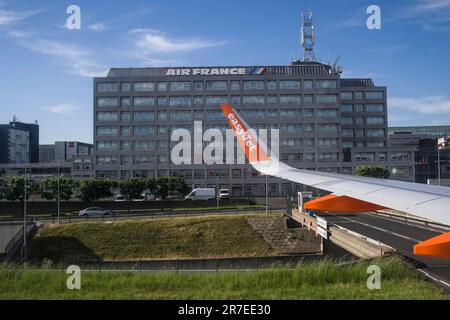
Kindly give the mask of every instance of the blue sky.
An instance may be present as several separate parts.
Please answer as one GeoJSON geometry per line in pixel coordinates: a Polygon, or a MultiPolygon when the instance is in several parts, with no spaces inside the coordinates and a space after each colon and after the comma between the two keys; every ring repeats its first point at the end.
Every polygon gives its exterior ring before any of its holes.
{"type": "Polygon", "coordinates": [[[92,141],[92,77],[103,75],[109,67],[217,65],[263,65],[288,64],[293,56],[300,56],[300,11],[311,9],[314,13],[316,36],[316,55],[320,60],[331,61],[340,54],[345,77],[372,77],[377,85],[386,85],[388,89],[389,125],[427,125],[450,124],[450,0],[369,1],[353,0],[326,1],[276,0],[229,0],[225,1],[193,0],[64,1],[60,0],[48,1],[0,0],[0,123],[7,123],[15,114],[22,122],[40,122],[41,143],[52,143],[56,140],[69,140],[92,141]],[[81,30],[69,30],[64,27],[67,17],[66,9],[71,3],[81,7],[81,30]],[[375,3],[381,7],[381,30],[366,29],[366,7],[375,3]]]}

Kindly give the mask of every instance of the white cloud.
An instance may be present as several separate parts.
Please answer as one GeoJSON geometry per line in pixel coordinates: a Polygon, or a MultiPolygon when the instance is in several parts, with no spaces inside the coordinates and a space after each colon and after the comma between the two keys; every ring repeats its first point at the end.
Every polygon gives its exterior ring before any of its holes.
{"type": "Polygon", "coordinates": [[[416,112],[423,114],[450,114],[450,99],[442,95],[437,96],[429,96],[418,98],[411,98],[393,97],[388,99],[388,107],[393,108],[416,112]]]}
{"type": "Polygon", "coordinates": [[[130,31],[130,33],[134,38],[134,43],[136,48],[144,52],[153,53],[175,53],[186,52],[225,44],[227,42],[221,41],[211,41],[194,38],[172,39],[167,37],[165,34],[158,30],[146,29],[135,29],[130,31]]]}
{"type": "Polygon", "coordinates": [[[92,24],[88,26],[89,29],[96,32],[104,31],[106,28],[104,23],[94,23],[96,24],[92,24]]]}
{"type": "Polygon", "coordinates": [[[3,26],[9,26],[19,22],[31,16],[41,12],[45,10],[42,9],[32,11],[22,12],[18,12],[2,9],[0,6],[0,27],[3,26]]]}
{"type": "Polygon", "coordinates": [[[42,107],[41,109],[51,113],[62,115],[66,115],[69,116],[73,115],[75,111],[79,109],[79,108],[69,103],[62,103],[52,106],[46,107],[42,107]]]}
{"type": "Polygon", "coordinates": [[[22,45],[28,49],[35,52],[52,57],[57,59],[57,62],[62,64],[65,69],[65,71],[69,73],[86,77],[90,77],[105,76],[108,69],[100,65],[94,60],[92,52],[88,50],[72,44],[67,44],[63,42],[33,37],[25,33],[18,31],[11,31],[9,36],[14,38],[22,45]]]}

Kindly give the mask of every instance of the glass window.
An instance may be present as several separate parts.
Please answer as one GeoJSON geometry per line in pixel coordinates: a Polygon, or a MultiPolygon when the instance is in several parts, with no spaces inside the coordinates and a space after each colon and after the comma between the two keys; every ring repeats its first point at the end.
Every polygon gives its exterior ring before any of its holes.
{"type": "Polygon", "coordinates": [[[245,105],[254,104],[258,105],[266,103],[265,102],[265,98],[263,95],[259,95],[257,96],[244,96],[243,99],[243,104],[245,105]]]}
{"type": "Polygon", "coordinates": [[[353,148],[353,142],[351,141],[343,141],[342,143],[342,147],[345,148],[353,148]]]}
{"type": "Polygon", "coordinates": [[[97,91],[100,92],[117,92],[119,87],[119,84],[117,83],[98,83],[97,86],[97,91]]]}
{"type": "Polygon", "coordinates": [[[300,118],[301,116],[301,110],[297,109],[288,109],[284,110],[280,110],[280,117],[282,118],[289,119],[293,119],[300,118]]]}
{"type": "Polygon", "coordinates": [[[240,88],[240,82],[238,81],[231,81],[231,90],[239,90],[240,88]]]}
{"type": "Polygon", "coordinates": [[[154,112],[146,111],[141,111],[139,112],[134,112],[133,115],[133,119],[136,121],[147,121],[154,120],[154,112]]]}
{"type": "Polygon", "coordinates": [[[326,152],[328,153],[319,153],[318,157],[318,161],[321,162],[329,162],[329,161],[333,162],[338,160],[338,153],[326,152]]]}
{"type": "Polygon", "coordinates": [[[337,133],[338,129],[338,125],[336,124],[317,124],[317,130],[318,132],[327,133],[337,133]]]}
{"type": "Polygon", "coordinates": [[[361,153],[356,153],[355,156],[355,161],[375,161],[375,153],[369,152],[363,152],[361,153]]]}
{"type": "Polygon", "coordinates": [[[396,161],[409,160],[410,156],[410,153],[408,152],[392,152],[391,155],[391,159],[392,161],[396,161]]]}
{"type": "Polygon", "coordinates": [[[380,125],[385,123],[385,118],[382,116],[368,116],[367,119],[367,124],[370,125],[380,125]]]}
{"type": "MultiPolygon", "coordinates": [[[[137,155],[135,156],[134,157],[134,164],[150,164],[154,163],[154,156],[144,155],[137,155]]],[[[137,174],[136,176],[138,176],[137,174]]]]}
{"type": "Polygon", "coordinates": [[[114,151],[118,149],[118,142],[116,141],[97,141],[97,150],[100,151],[114,151]]]}
{"type": "Polygon", "coordinates": [[[199,91],[203,90],[203,82],[194,82],[194,89],[197,91],[199,91]]]}
{"type": "Polygon", "coordinates": [[[203,105],[203,96],[195,96],[194,99],[194,105],[203,105]]]}
{"type": "Polygon", "coordinates": [[[97,165],[114,165],[118,164],[118,160],[119,160],[118,156],[114,156],[106,155],[104,156],[97,156],[97,165]]]}
{"type": "Polygon", "coordinates": [[[311,80],[304,80],[303,83],[303,88],[306,89],[312,89],[313,87],[313,81],[311,80]]]}
{"type": "Polygon", "coordinates": [[[364,117],[360,116],[356,117],[355,118],[355,124],[358,125],[364,125],[364,117]]]}
{"type": "Polygon", "coordinates": [[[163,106],[167,105],[167,98],[165,97],[159,97],[157,98],[158,100],[158,106],[163,106]]]}
{"type": "Polygon", "coordinates": [[[116,112],[97,112],[97,120],[100,121],[117,121],[118,119],[118,113],[116,112]]]}
{"type": "Polygon", "coordinates": [[[178,96],[176,97],[170,97],[170,98],[169,102],[170,106],[187,106],[191,105],[191,97],[187,96],[178,96]]]}
{"type": "Polygon", "coordinates": [[[155,99],[152,97],[134,97],[133,102],[134,106],[154,106],[155,102],[155,99]]]}
{"type": "Polygon", "coordinates": [[[336,88],[337,86],[337,81],[335,80],[316,80],[316,88],[319,89],[336,88]]]}
{"type": "Polygon", "coordinates": [[[167,149],[169,148],[169,144],[167,140],[158,140],[158,149],[167,149]]]}
{"type": "Polygon", "coordinates": [[[122,83],[121,86],[121,91],[123,92],[127,92],[131,91],[131,84],[129,83],[122,83]]]}
{"type": "Polygon", "coordinates": [[[131,105],[131,99],[128,97],[122,97],[121,100],[121,106],[124,107],[130,107],[131,105]]]}
{"type": "Polygon", "coordinates": [[[231,104],[234,105],[239,105],[240,103],[240,96],[231,96],[231,104]]]}
{"type": "Polygon", "coordinates": [[[134,141],[134,150],[138,151],[149,150],[154,150],[155,148],[155,142],[153,141],[134,141]]]}
{"type": "Polygon", "coordinates": [[[285,132],[292,133],[301,133],[302,128],[301,124],[296,123],[294,124],[280,124],[280,130],[285,132]]]}
{"type": "Polygon", "coordinates": [[[306,133],[311,133],[315,131],[314,128],[314,124],[306,123],[308,124],[304,124],[304,129],[306,133]]]}
{"type": "Polygon", "coordinates": [[[126,126],[128,127],[121,127],[121,136],[129,136],[131,133],[130,127],[126,126]]]}
{"type": "Polygon", "coordinates": [[[384,93],[381,91],[374,91],[372,92],[366,92],[366,99],[370,100],[379,99],[383,99],[384,97],[384,93]]]}
{"type": "Polygon", "coordinates": [[[301,102],[301,96],[299,95],[280,95],[280,104],[300,104],[301,102]]]}
{"type": "Polygon", "coordinates": [[[121,164],[123,165],[127,165],[132,163],[132,157],[130,156],[122,156],[121,159],[121,164]]]}
{"type": "Polygon", "coordinates": [[[191,82],[170,82],[170,90],[173,91],[186,91],[191,90],[191,82]]]}
{"type": "Polygon", "coordinates": [[[276,81],[267,81],[267,88],[270,90],[275,90],[277,88],[276,81]]]}
{"type": "Polygon", "coordinates": [[[364,136],[364,134],[365,130],[363,129],[356,129],[355,132],[355,136],[358,138],[363,138],[364,136]]]}
{"type": "Polygon", "coordinates": [[[268,98],[268,104],[276,104],[277,102],[277,96],[275,95],[269,95],[268,98]]]}
{"type": "Polygon", "coordinates": [[[136,84],[135,82],[133,88],[135,92],[141,92],[154,91],[154,83],[152,82],[137,82],[136,84]]]}
{"type": "Polygon", "coordinates": [[[363,100],[363,92],[361,92],[357,91],[359,92],[354,92],[354,96],[355,100],[363,100]]]}
{"type": "Polygon", "coordinates": [[[337,96],[335,95],[317,95],[316,98],[316,102],[319,104],[332,104],[337,103],[337,96]]]}
{"type": "Polygon", "coordinates": [[[333,147],[337,146],[338,142],[338,139],[336,138],[319,138],[318,141],[318,145],[321,147],[333,147]]]}
{"type": "Polygon", "coordinates": [[[192,116],[190,111],[171,111],[170,114],[170,119],[173,120],[182,120],[186,121],[187,120],[192,120],[192,116]]]}
{"type": "Polygon", "coordinates": [[[97,135],[100,136],[117,136],[118,134],[118,127],[116,126],[101,126],[97,127],[97,135]]]}
{"type": "Polygon", "coordinates": [[[293,138],[291,139],[281,139],[281,146],[291,147],[296,146],[301,146],[302,144],[302,139],[297,139],[293,138]]]}
{"type": "Polygon", "coordinates": [[[367,112],[383,112],[384,110],[384,105],[382,104],[367,104],[367,112]]]}
{"type": "Polygon", "coordinates": [[[306,162],[315,162],[315,154],[313,153],[305,153],[304,156],[306,162]]]}
{"type": "Polygon", "coordinates": [[[337,109],[317,109],[317,115],[318,117],[327,118],[337,118],[337,109]]]}
{"type": "Polygon", "coordinates": [[[134,126],[134,135],[137,136],[142,136],[153,135],[155,130],[153,126],[134,126]]]}
{"type": "Polygon", "coordinates": [[[300,81],[296,80],[281,80],[279,83],[280,89],[283,90],[296,90],[300,89],[300,81]]]}
{"type": "Polygon", "coordinates": [[[385,152],[382,152],[378,153],[379,162],[380,161],[387,161],[387,153],[385,152]]]}
{"type": "Polygon", "coordinates": [[[351,104],[342,104],[341,107],[341,112],[353,112],[353,105],[351,104]]]}
{"type": "Polygon", "coordinates": [[[130,112],[122,112],[121,115],[121,120],[124,121],[129,121],[130,119],[130,112]]]}
{"type": "Polygon", "coordinates": [[[383,137],[385,133],[384,129],[367,129],[367,137],[383,137]]]}
{"type": "Polygon", "coordinates": [[[391,172],[392,176],[401,176],[410,177],[412,174],[412,167],[406,166],[395,166],[397,167],[392,167],[391,172]]]}
{"type": "Polygon", "coordinates": [[[167,83],[165,82],[158,82],[158,91],[167,91],[167,83]]]}
{"type": "Polygon", "coordinates": [[[97,100],[97,106],[100,107],[117,107],[118,105],[118,98],[116,97],[98,97],[97,100]]]}
{"type": "Polygon", "coordinates": [[[126,141],[122,141],[121,144],[121,150],[126,151],[130,150],[131,146],[130,141],[124,140],[126,141]]]}
{"type": "Polygon", "coordinates": [[[341,92],[340,98],[343,100],[352,100],[353,96],[352,92],[341,92]]]}
{"type": "Polygon", "coordinates": [[[194,111],[194,120],[202,120],[203,118],[203,114],[204,112],[199,110],[195,110],[197,111],[194,111]]]}
{"type": "Polygon", "coordinates": [[[207,88],[207,90],[227,90],[227,81],[208,81],[206,82],[207,88]]]}
{"type": "Polygon", "coordinates": [[[260,81],[256,80],[254,81],[244,81],[244,90],[263,90],[264,88],[264,81],[260,81]]]}
{"type": "Polygon", "coordinates": [[[227,96],[207,96],[206,99],[206,104],[209,105],[218,105],[222,103],[227,103],[228,101],[227,96]]]}
{"type": "Polygon", "coordinates": [[[206,115],[206,119],[209,120],[225,120],[225,117],[223,112],[218,110],[216,111],[207,111],[206,115]]]}
{"type": "Polygon", "coordinates": [[[353,123],[353,117],[344,116],[342,117],[341,118],[341,123],[345,125],[352,125],[353,123]]]}
{"type": "Polygon", "coordinates": [[[157,133],[161,135],[164,135],[168,133],[169,128],[166,126],[158,126],[157,133]]]}
{"type": "Polygon", "coordinates": [[[303,100],[305,105],[306,104],[313,104],[313,95],[304,95],[303,100]]]}
{"type": "Polygon", "coordinates": [[[376,148],[381,147],[385,147],[385,142],[383,141],[368,141],[367,143],[367,147],[372,147],[376,148]]]}
{"type": "Polygon", "coordinates": [[[304,141],[304,146],[307,147],[315,147],[315,139],[313,138],[305,138],[304,141]]]}
{"type": "Polygon", "coordinates": [[[314,116],[314,110],[312,109],[304,109],[303,112],[303,117],[306,118],[313,118],[314,116]]]}
{"type": "Polygon", "coordinates": [[[364,112],[364,105],[362,104],[356,104],[355,107],[355,112],[359,112],[360,113],[364,112]]]}
{"type": "Polygon", "coordinates": [[[353,129],[342,129],[341,131],[341,135],[344,137],[353,137],[353,129]]]}

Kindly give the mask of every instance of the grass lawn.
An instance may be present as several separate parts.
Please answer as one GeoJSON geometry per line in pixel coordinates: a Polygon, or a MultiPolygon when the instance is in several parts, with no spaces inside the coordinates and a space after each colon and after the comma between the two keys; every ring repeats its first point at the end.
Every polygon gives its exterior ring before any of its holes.
{"type": "Polygon", "coordinates": [[[81,272],[81,290],[68,290],[66,286],[67,274],[60,270],[47,271],[30,267],[26,269],[10,269],[6,266],[0,266],[0,300],[11,299],[419,299],[450,299],[442,290],[425,281],[397,258],[387,258],[369,262],[360,262],[354,265],[336,266],[331,261],[299,265],[295,270],[282,269],[248,272],[229,272],[201,274],[176,273],[86,272],[81,272]],[[366,284],[368,275],[366,271],[369,264],[377,264],[381,269],[381,290],[368,290],[366,284]]]}
{"type": "Polygon", "coordinates": [[[275,255],[276,253],[248,223],[246,218],[257,215],[225,215],[219,216],[178,218],[132,221],[118,221],[105,223],[99,222],[82,222],[69,224],[41,229],[30,244],[29,258],[35,261],[50,260],[54,262],[67,261],[94,260],[99,258],[105,260],[159,259],[164,258],[196,258],[242,256],[257,256],[275,255]]]}
{"type": "Polygon", "coordinates": [[[234,210],[249,209],[262,209],[266,207],[263,205],[220,205],[218,208],[217,206],[211,207],[199,207],[195,208],[191,207],[179,208],[175,208],[172,210],[173,212],[186,211],[208,211],[227,210],[231,210],[236,209],[234,210]]]}

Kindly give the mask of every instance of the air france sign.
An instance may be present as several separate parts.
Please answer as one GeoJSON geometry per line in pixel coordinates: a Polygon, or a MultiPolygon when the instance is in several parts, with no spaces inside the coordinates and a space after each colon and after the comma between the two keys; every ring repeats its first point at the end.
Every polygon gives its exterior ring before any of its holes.
{"type": "MultiPolygon", "coordinates": [[[[224,68],[185,68],[167,69],[166,76],[204,76],[225,75],[247,75],[247,68],[239,67],[226,67],[224,68]]],[[[256,67],[258,68],[253,68],[249,70],[248,75],[261,75],[266,73],[267,68],[261,67],[256,67]]]]}

